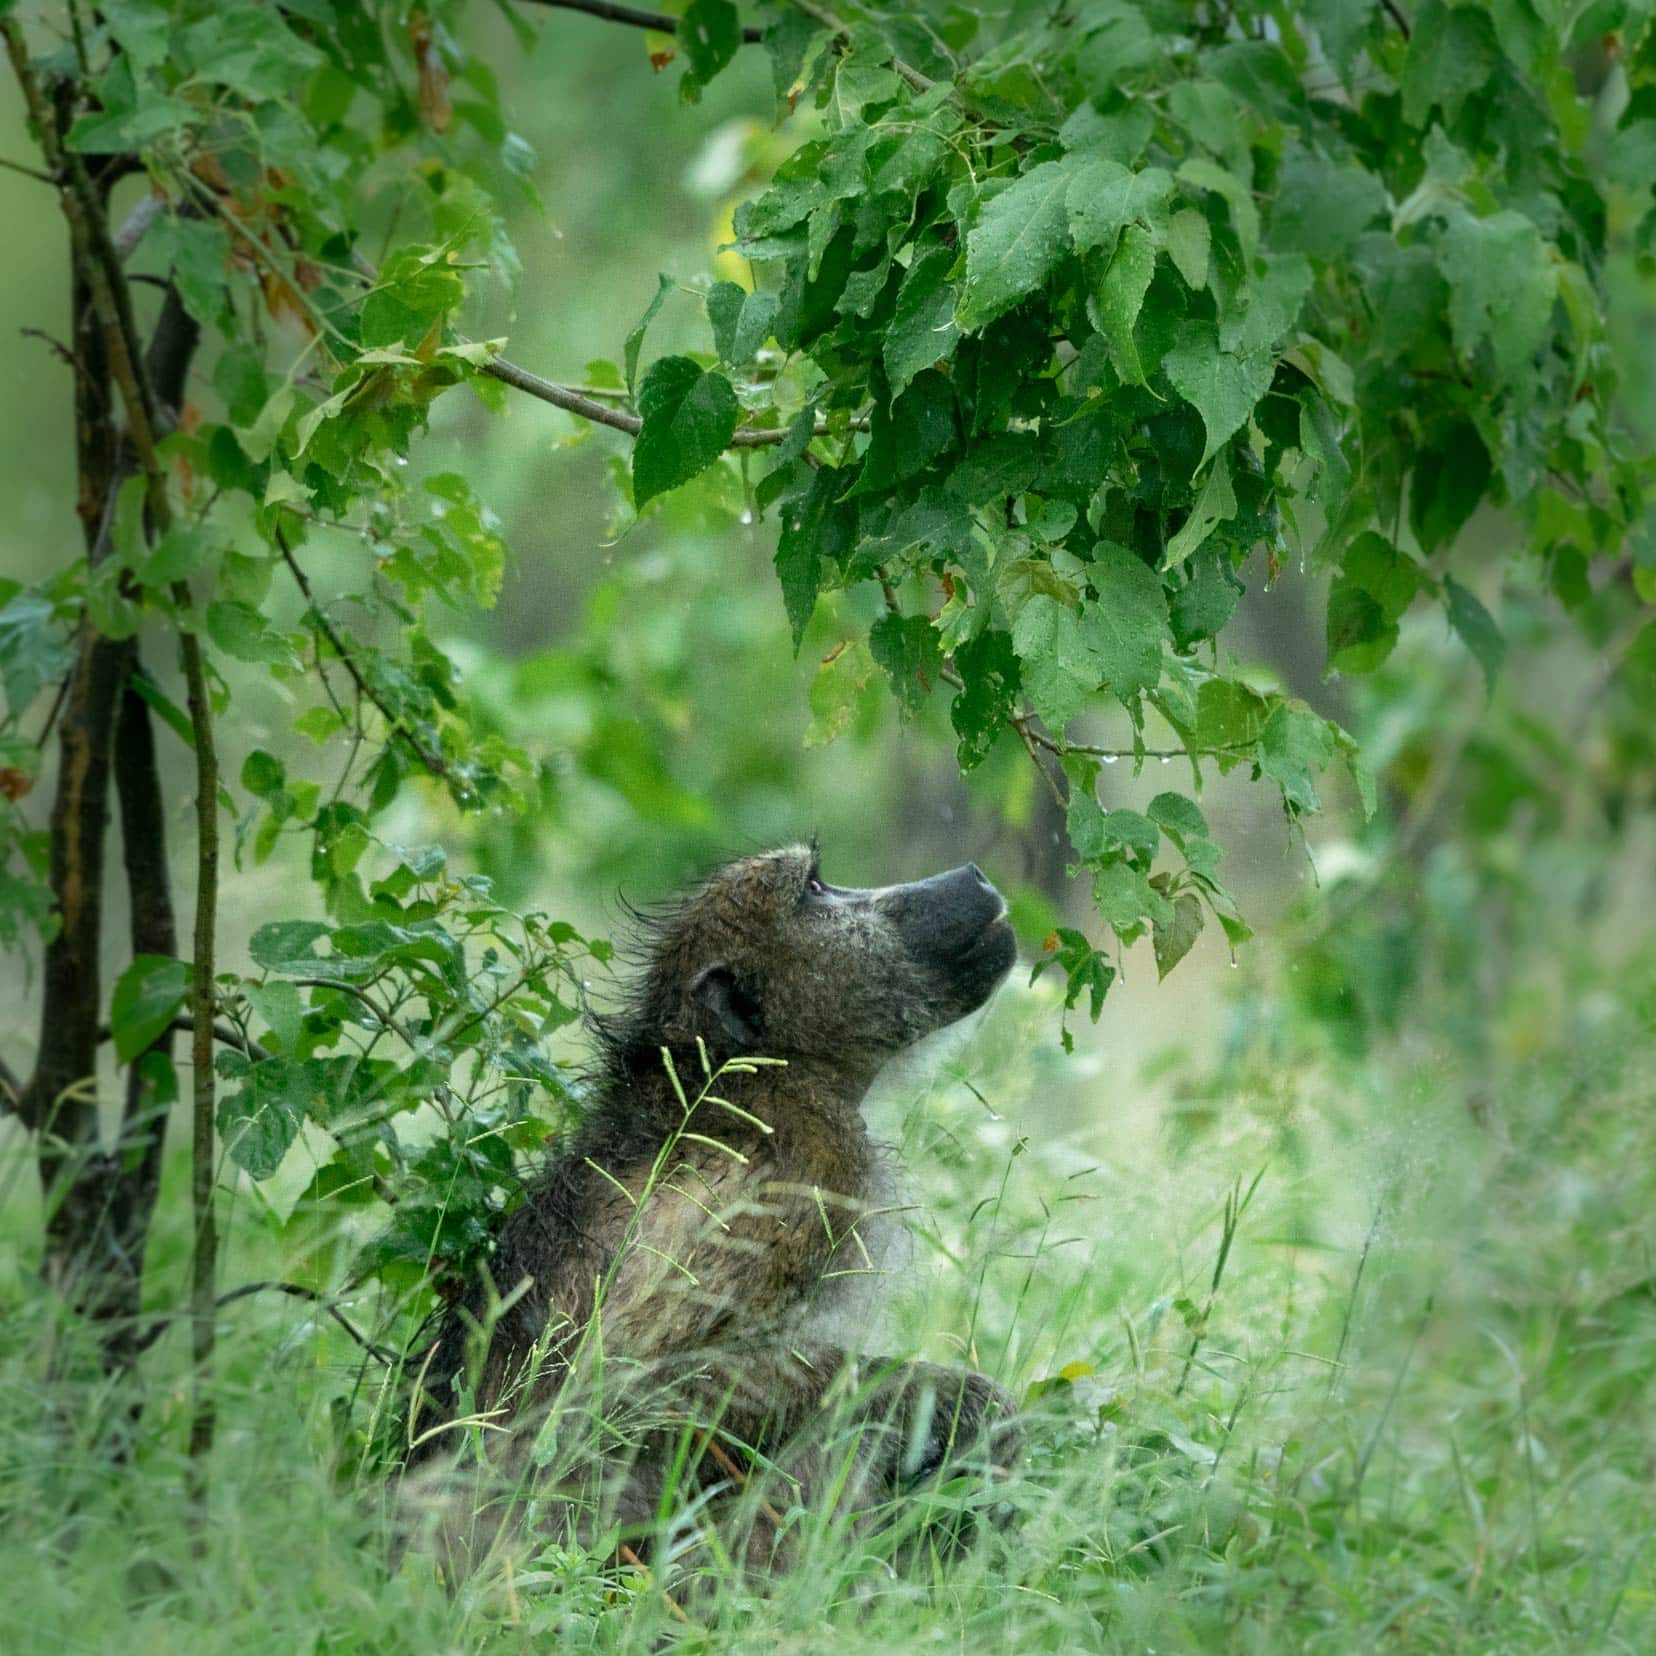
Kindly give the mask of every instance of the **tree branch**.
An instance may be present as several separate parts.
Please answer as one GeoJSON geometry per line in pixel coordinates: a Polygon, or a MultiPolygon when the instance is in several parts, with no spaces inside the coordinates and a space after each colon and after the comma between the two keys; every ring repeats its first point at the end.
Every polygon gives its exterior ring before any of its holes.
{"type": "Polygon", "coordinates": [[[441,754],[432,751],[409,730],[402,718],[390,708],[368,682],[345,643],[317,602],[308,578],[297,561],[285,534],[278,523],[273,530],[277,546],[304,598],[316,623],[362,696],[378,710],[392,732],[431,775],[444,779],[449,776],[449,767],[441,754]]]}
{"type": "MultiPolygon", "coordinates": [[[[640,433],[643,424],[639,417],[607,405],[570,388],[550,382],[498,356],[485,364],[481,371],[488,376],[538,399],[585,419],[635,437],[640,433]]],[[[777,432],[778,441],[783,433],[777,432]]]]}
{"type": "Polygon", "coordinates": [[[44,184],[55,187],[56,182],[48,173],[21,163],[16,162],[0,155],[0,168],[44,184]]]}
{"type": "MultiPolygon", "coordinates": [[[[638,416],[611,406],[573,388],[549,381],[502,358],[496,357],[484,365],[480,371],[490,377],[572,414],[636,438],[642,430],[642,421],[638,416]]],[[[781,444],[789,433],[783,428],[740,427],[733,435],[728,447],[734,449],[767,447],[781,444]]],[[[813,431],[814,436],[829,435],[829,426],[820,422],[813,431]]],[[[864,429],[867,422],[858,419],[851,421],[852,429],[864,429]]]]}
{"type": "MultiPolygon", "coordinates": [[[[259,1043],[243,1036],[235,1026],[224,1020],[217,1020],[211,1025],[214,1039],[243,1053],[255,1062],[270,1060],[274,1055],[259,1043]]],[[[188,1014],[180,1014],[170,1022],[168,1029],[184,1033],[193,1033],[195,1020],[188,1014]]],[[[98,1036],[100,1043],[113,1039],[113,1026],[107,1022],[99,1025],[98,1036]]]]}
{"type": "MultiPolygon", "coordinates": [[[[602,20],[666,34],[675,34],[680,26],[680,19],[671,15],[647,11],[624,4],[615,4],[608,0],[530,0],[551,9],[563,9],[583,13],[602,20]]],[[[764,29],[745,25],[742,30],[742,41],[748,44],[757,44],[764,39],[764,29]]]]}

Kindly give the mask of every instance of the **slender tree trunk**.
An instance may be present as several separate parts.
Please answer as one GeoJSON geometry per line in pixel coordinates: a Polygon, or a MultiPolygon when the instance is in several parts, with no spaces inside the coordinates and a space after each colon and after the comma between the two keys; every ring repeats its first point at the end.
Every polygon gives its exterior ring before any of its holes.
{"type": "MultiPolygon", "coordinates": [[[[103,882],[111,778],[118,788],[134,954],[177,955],[177,936],[166,851],[165,810],[149,708],[129,683],[138,661],[136,641],[104,638],[89,617],[82,624],[58,730],[60,761],[51,819],[49,880],[60,929],[46,949],[39,1049],[35,1073],[18,1091],[16,1113],[34,1132],[47,1211],[43,1272],[71,1306],[97,1323],[105,1371],[126,1369],[140,1348],[138,1324],[144,1256],[157,1193],[167,1114],[177,1092],[169,1030],[130,1065],[118,1139],[110,1151],[101,1146],[96,1060],[105,995],[101,969],[103,882]]],[[[70,82],[42,85],[16,23],[7,21],[3,40],[61,199],[70,233],[78,513],[89,565],[110,556],[116,492],[136,468],[148,478],[151,533],[165,529],[169,509],[154,453],[155,438],[171,426],[200,331],[170,286],[150,347],[139,362],[132,303],[106,223],[111,182],[135,164],[126,156],[87,163],[64,153],[58,137],[76,114],[70,82]],[[117,420],[118,402],[125,405],[127,432],[117,420]]],[[[205,1087],[208,1123],[206,1221],[197,1245],[207,1251],[209,1296],[216,1239],[211,1215],[211,1016],[207,1016],[206,1063],[197,1040],[197,1116],[205,1087]]],[[[209,837],[201,856],[216,878],[216,772],[209,726],[198,777],[211,795],[209,837]]],[[[200,728],[208,717],[199,648],[184,641],[192,708],[200,728]]],[[[196,930],[207,937],[204,1000],[210,1008],[214,893],[207,892],[196,930]]],[[[192,1300],[201,1296],[199,1259],[192,1300]]]]}

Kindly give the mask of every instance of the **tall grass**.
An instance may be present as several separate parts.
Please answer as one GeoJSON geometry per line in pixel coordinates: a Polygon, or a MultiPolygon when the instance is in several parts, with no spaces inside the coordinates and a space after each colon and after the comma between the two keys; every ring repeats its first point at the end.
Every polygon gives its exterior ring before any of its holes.
{"type": "MultiPolygon", "coordinates": [[[[1629,993],[1583,994],[1522,1064],[1474,1075],[1448,1054],[1421,1048],[1364,1063],[1233,1061],[1218,1080],[1168,1074],[1143,1087],[1091,1056],[1048,1069],[1039,1011],[1013,995],[930,1082],[901,1077],[877,1111],[908,1167],[910,1244],[890,1282],[885,1348],[980,1366],[1028,1400],[1029,1448],[1019,1477],[993,1492],[1010,1522],[975,1525],[958,1548],[929,1546],[938,1519],[982,1499],[967,1479],[920,1495],[898,1525],[871,1533],[756,1491],[795,1538],[796,1567],[768,1580],[750,1572],[698,1510],[666,1512],[648,1571],[542,1525],[449,1592],[420,1545],[390,1564],[396,1524],[386,1483],[363,1453],[377,1398],[356,1346],[315,1306],[250,1298],[224,1310],[220,1421],[208,1511],[199,1523],[184,1504],[185,1335],[169,1332],[143,1358],[147,1408],[118,1459],[126,1402],[77,1370],[30,1275],[22,1236],[7,1236],[0,1422],[0,1646],[9,1651],[729,1650],[1306,1651],[1647,1651],[1656,1647],[1656,1231],[1655,1033],[1629,993]]],[[[277,1218],[243,1198],[235,1209],[230,1278],[281,1274],[291,1244],[277,1218]]],[[[168,1304],[184,1241],[170,1228],[158,1242],[151,1293],[168,1304]]]]}

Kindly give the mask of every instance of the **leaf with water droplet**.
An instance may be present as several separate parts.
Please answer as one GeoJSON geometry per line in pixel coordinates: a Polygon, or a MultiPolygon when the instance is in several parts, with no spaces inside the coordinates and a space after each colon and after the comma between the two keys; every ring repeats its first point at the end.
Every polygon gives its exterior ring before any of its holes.
{"type": "Polygon", "coordinates": [[[1264,352],[1242,359],[1219,349],[1216,332],[1209,324],[1191,330],[1183,342],[1168,353],[1162,362],[1172,386],[1200,413],[1208,437],[1202,458],[1204,462],[1247,422],[1253,410],[1270,385],[1275,369],[1274,360],[1264,352]]]}
{"type": "Polygon", "coordinates": [[[1164,222],[1174,178],[1162,168],[1151,166],[1136,172],[1114,160],[1100,156],[1088,158],[1075,170],[1065,199],[1071,236],[1077,252],[1096,247],[1112,250],[1122,229],[1135,222],[1154,227],[1164,222]]]}
{"type": "Polygon", "coordinates": [[[956,291],[947,278],[958,257],[953,249],[937,247],[916,258],[903,279],[883,345],[883,358],[893,397],[900,394],[917,373],[951,357],[960,337],[954,318],[956,291]]]}
{"type": "Polygon", "coordinates": [[[967,240],[967,280],[955,315],[959,326],[967,330],[978,330],[1039,286],[1071,245],[1066,199],[1074,171],[1068,162],[1041,162],[988,202],[967,240]]]}
{"type": "Polygon", "coordinates": [[[677,487],[715,463],[735,432],[739,409],[734,390],[724,375],[704,370],[688,357],[665,357],[652,364],[639,390],[639,406],[643,422],[633,455],[634,507],[638,508],[659,493],[677,487]]]}

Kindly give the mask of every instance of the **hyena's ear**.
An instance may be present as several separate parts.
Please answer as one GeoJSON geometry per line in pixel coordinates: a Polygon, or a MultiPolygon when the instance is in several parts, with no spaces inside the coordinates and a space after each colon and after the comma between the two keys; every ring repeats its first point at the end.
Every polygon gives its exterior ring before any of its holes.
{"type": "Polygon", "coordinates": [[[756,997],[740,983],[729,967],[723,964],[716,964],[703,969],[692,982],[691,992],[698,1005],[713,1015],[728,1038],[740,1048],[751,1048],[757,1044],[762,1026],[761,1007],[756,997]]]}

